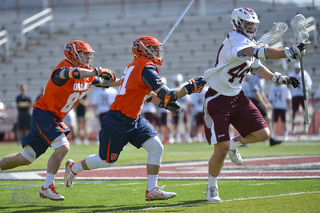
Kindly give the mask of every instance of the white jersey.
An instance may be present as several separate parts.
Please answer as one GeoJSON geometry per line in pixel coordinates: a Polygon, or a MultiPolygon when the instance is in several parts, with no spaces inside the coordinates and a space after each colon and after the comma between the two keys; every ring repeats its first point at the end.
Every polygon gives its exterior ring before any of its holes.
{"type": "Polygon", "coordinates": [[[117,90],[115,88],[111,87],[110,87],[107,89],[101,88],[101,87],[96,89],[90,103],[91,105],[95,105],[96,106],[99,113],[105,113],[110,110],[109,109],[111,105],[114,101],[117,94],[117,90]]]}
{"type": "MultiPolygon", "coordinates": [[[[252,66],[254,61],[254,57],[245,56],[238,57],[238,51],[242,50],[252,46],[256,46],[256,42],[250,40],[241,34],[234,31],[229,33],[220,48],[217,55],[216,64],[214,68],[209,69],[204,72],[204,77],[210,87],[216,91],[220,94],[227,96],[234,96],[238,94],[241,90],[244,79],[246,75],[250,70],[252,66]]],[[[256,60],[255,66],[262,66],[260,60],[256,60]]]]}
{"type": "Polygon", "coordinates": [[[140,113],[157,113],[157,105],[154,105],[156,104],[150,102],[146,102],[143,106],[140,113]]]}
{"type": "MultiPolygon", "coordinates": [[[[294,89],[292,85],[289,85],[291,89],[291,93],[292,97],[304,96],[303,95],[303,90],[302,81],[301,72],[298,73],[298,74],[294,71],[290,73],[289,76],[293,76],[297,78],[301,83],[299,87],[295,88],[294,89]]],[[[304,71],[304,76],[306,88],[306,93],[308,98],[308,91],[310,91],[312,87],[312,83],[313,83],[311,78],[307,71],[304,71]]]]}
{"type": "Polygon", "coordinates": [[[271,103],[272,103],[273,109],[280,109],[287,110],[288,106],[287,101],[289,101],[293,98],[291,98],[291,93],[287,85],[283,85],[285,84],[279,86],[279,85],[275,83],[271,85],[268,98],[271,103]]]}
{"type": "Polygon", "coordinates": [[[208,88],[209,87],[205,86],[201,93],[194,93],[190,95],[191,99],[190,103],[193,105],[193,109],[195,113],[199,113],[203,112],[203,103],[205,99],[205,93],[207,92],[208,88]]]}

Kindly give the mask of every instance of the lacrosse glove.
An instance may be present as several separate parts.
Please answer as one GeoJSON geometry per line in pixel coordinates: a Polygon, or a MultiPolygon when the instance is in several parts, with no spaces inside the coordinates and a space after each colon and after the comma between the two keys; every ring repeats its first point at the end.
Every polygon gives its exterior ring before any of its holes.
{"type": "Polygon", "coordinates": [[[290,84],[295,88],[300,86],[300,82],[296,77],[292,77],[291,75],[291,77],[284,75],[280,74],[282,73],[276,72],[275,72],[273,77],[272,80],[272,81],[277,83],[279,85],[284,84],[288,84],[286,85],[290,84]]]}
{"type": "Polygon", "coordinates": [[[297,58],[301,58],[302,57],[306,54],[305,45],[304,43],[295,44],[297,43],[293,44],[290,48],[286,47],[285,48],[284,50],[286,55],[289,60],[293,63],[295,62],[297,58]]]}
{"type": "Polygon", "coordinates": [[[98,76],[106,80],[113,82],[115,81],[116,77],[113,71],[108,69],[106,69],[99,67],[95,67],[97,68],[94,68],[95,73],[96,71],[96,76],[98,76]]]}
{"type": "Polygon", "coordinates": [[[160,108],[164,108],[170,111],[175,115],[181,112],[181,108],[178,102],[177,101],[172,103],[168,103],[166,107],[164,105],[165,102],[161,101],[159,105],[157,106],[160,108]]]}
{"type": "Polygon", "coordinates": [[[203,91],[204,86],[206,83],[206,81],[202,78],[204,77],[196,77],[192,79],[191,79],[184,84],[184,88],[186,89],[187,94],[189,94],[189,95],[193,93],[201,93],[202,89],[203,91]]]}

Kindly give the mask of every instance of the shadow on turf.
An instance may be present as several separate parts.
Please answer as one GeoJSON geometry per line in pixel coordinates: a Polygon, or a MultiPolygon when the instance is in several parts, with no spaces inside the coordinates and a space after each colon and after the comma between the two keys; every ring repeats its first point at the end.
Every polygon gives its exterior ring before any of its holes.
{"type": "MultiPolygon", "coordinates": [[[[62,204],[62,203],[58,205],[60,206],[54,206],[50,205],[44,206],[39,207],[39,205],[33,205],[35,204],[30,205],[26,205],[17,207],[14,207],[14,212],[17,213],[25,213],[44,212],[52,212],[59,211],[68,212],[68,209],[70,209],[74,211],[75,209],[79,209],[84,210],[88,208],[88,211],[91,212],[89,209],[94,208],[101,208],[105,207],[103,205],[91,206],[68,206],[62,204]],[[30,208],[29,210],[25,208],[30,208]],[[19,210],[20,209],[22,210],[19,210]]],[[[0,207],[0,212],[7,210],[12,209],[12,207],[0,207]]],[[[58,202],[60,201],[55,201],[58,202]]]]}
{"type": "MultiPolygon", "coordinates": [[[[181,206],[193,204],[208,203],[207,200],[199,200],[187,201],[183,201],[175,203],[168,204],[166,200],[158,200],[156,201],[146,201],[146,204],[144,205],[138,205],[129,207],[129,206],[124,205],[109,207],[105,206],[104,208],[92,210],[92,212],[96,212],[115,211],[132,211],[146,209],[150,208],[150,209],[154,208],[163,207],[175,207],[181,205],[181,206]]],[[[170,212],[180,212],[180,210],[174,211],[170,210],[170,212]]]]}
{"type": "MultiPolygon", "coordinates": [[[[180,205],[183,206],[192,204],[209,203],[205,200],[200,200],[186,201],[168,204],[166,200],[159,200],[157,201],[150,201],[149,203],[147,200],[145,205],[128,206],[124,205],[112,206],[113,207],[103,205],[89,206],[69,206],[65,205],[61,202],[56,201],[55,205],[41,205],[41,206],[33,204],[14,207],[0,207],[0,212],[4,211],[8,211],[9,209],[14,210],[15,213],[23,213],[46,212],[54,212],[59,211],[68,212],[68,208],[72,212],[80,208],[82,212],[86,212],[88,209],[88,212],[93,212],[116,211],[130,211],[161,207],[175,207],[180,205]]],[[[179,212],[179,210],[173,212],[179,212]]]]}

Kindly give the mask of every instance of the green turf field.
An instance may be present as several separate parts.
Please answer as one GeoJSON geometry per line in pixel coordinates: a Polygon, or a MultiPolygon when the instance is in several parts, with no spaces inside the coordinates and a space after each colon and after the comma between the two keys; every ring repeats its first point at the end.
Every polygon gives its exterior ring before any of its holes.
{"type": "MultiPolygon", "coordinates": [[[[165,190],[177,192],[177,197],[170,200],[147,202],[144,199],[147,181],[77,181],[72,189],[66,189],[61,181],[56,181],[57,191],[67,198],[64,202],[51,201],[39,198],[39,191],[44,181],[0,181],[0,212],[125,212],[129,211],[138,212],[249,212],[320,212],[320,179],[307,179],[303,180],[218,180],[220,197],[224,202],[217,204],[207,202],[204,192],[207,182],[206,180],[159,180],[158,186],[166,185],[165,190]]],[[[259,143],[245,147],[240,147],[239,150],[243,158],[263,156],[279,156],[320,155],[320,142],[286,142],[278,146],[270,147],[264,143],[259,143]]],[[[163,162],[170,162],[200,160],[208,160],[213,151],[213,147],[209,146],[205,143],[196,143],[192,144],[174,144],[166,145],[163,157],[163,162]]],[[[129,145],[124,149],[116,165],[145,164],[147,154],[145,150],[137,150],[129,145]]],[[[66,159],[71,158],[76,161],[80,160],[91,154],[98,153],[98,145],[72,146],[66,159]]],[[[52,150],[46,153],[29,166],[16,168],[15,170],[31,170],[45,169],[52,150]]],[[[15,152],[20,152],[21,148],[14,145],[4,145],[0,143],[0,157],[15,152]]]]}

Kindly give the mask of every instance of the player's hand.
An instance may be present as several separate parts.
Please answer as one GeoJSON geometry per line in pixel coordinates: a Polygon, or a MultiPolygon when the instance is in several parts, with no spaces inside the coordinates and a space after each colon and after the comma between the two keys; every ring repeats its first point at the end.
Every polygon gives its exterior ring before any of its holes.
{"type": "Polygon", "coordinates": [[[105,69],[100,67],[95,67],[97,68],[94,68],[95,73],[96,71],[96,75],[100,77],[109,81],[111,80],[111,82],[114,82],[116,78],[116,77],[113,71],[108,69],[105,69]]]}
{"type": "Polygon", "coordinates": [[[288,84],[286,85],[290,84],[295,88],[300,86],[300,82],[296,77],[283,75],[281,73],[275,72],[273,77],[272,80],[273,81],[279,84],[279,85],[284,84],[288,84]]]}
{"type": "Polygon", "coordinates": [[[173,103],[168,103],[166,109],[170,111],[175,115],[181,112],[181,108],[178,102],[177,101],[173,103]]]}
{"type": "Polygon", "coordinates": [[[297,58],[301,58],[302,57],[306,54],[305,45],[304,43],[297,43],[299,44],[294,43],[290,48],[285,48],[285,53],[287,57],[290,61],[294,63],[295,62],[297,58]]]}
{"type": "Polygon", "coordinates": [[[181,107],[177,101],[170,103],[168,103],[165,107],[165,102],[163,101],[162,100],[158,106],[160,108],[164,108],[170,111],[174,114],[177,114],[181,112],[181,107]]]}
{"type": "Polygon", "coordinates": [[[204,77],[196,77],[194,78],[193,78],[186,82],[184,86],[186,90],[189,95],[193,93],[201,93],[202,89],[203,91],[204,86],[206,83],[206,81],[202,78],[204,77]]]}

